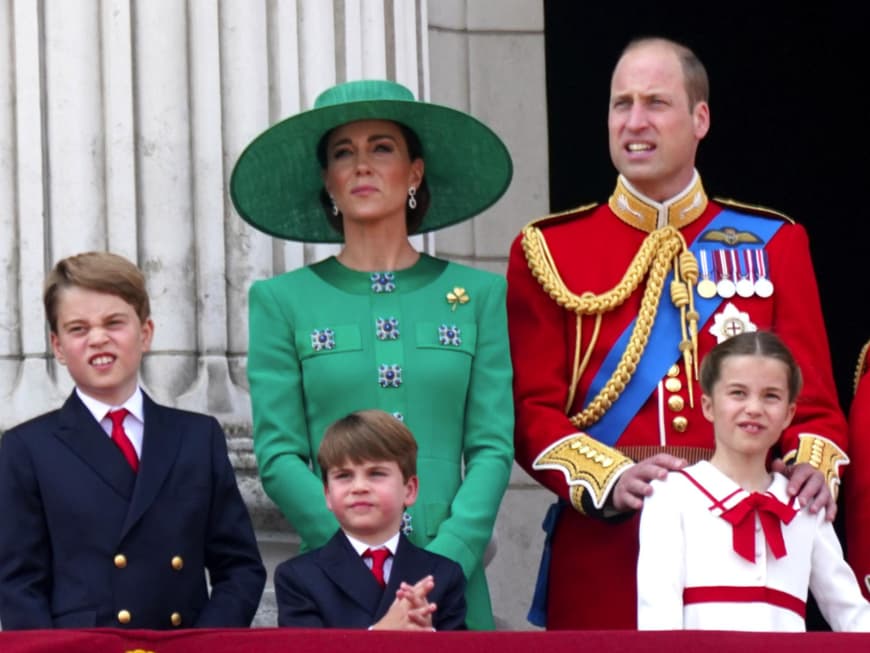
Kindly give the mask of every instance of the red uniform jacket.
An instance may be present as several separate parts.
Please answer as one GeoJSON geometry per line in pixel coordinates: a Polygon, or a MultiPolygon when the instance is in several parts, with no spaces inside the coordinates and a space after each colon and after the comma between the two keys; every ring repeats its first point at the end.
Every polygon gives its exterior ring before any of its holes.
{"type": "MultiPolygon", "coordinates": [[[[575,361],[578,317],[555,302],[531,271],[520,235],[513,244],[508,269],[508,306],[511,349],[515,369],[516,459],[528,473],[575,507],[563,510],[553,533],[547,620],[548,628],[635,628],[635,570],[637,551],[636,519],[605,521],[584,515],[602,516],[601,502],[593,502],[590,492],[570,483],[567,470],[534,468],[535,461],[555,442],[580,430],[568,419],[587,406],[589,384],[616,340],[637,315],[646,284],[645,278],[621,305],[603,313],[595,346],[589,347],[595,332],[595,316],[582,317],[579,337],[581,354],[589,357],[570,406],[566,407],[575,361]]],[[[781,438],[779,455],[796,457],[801,433],[825,438],[806,438],[825,449],[825,456],[835,469],[844,462],[846,424],[835,393],[825,329],[805,230],[782,216],[759,213],[764,218],[784,221],[767,246],[769,277],[775,288],[771,297],[726,298],[710,320],[698,328],[698,359],[719,342],[710,331],[729,303],[737,313],[745,313],[744,326],[775,331],[791,349],[804,374],[805,384],[794,421],[781,438]]],[[[691,243],[723,209],[723,204],[707,201],[698,178],[673,204],[674,210],[646,204],[620,180],[610,204],[553,216],[536,223],[549,251],[549,259],[568,291],[602,294],[619,284],[648,234],[656,228],[659,212],[691,243]]],[[[619,453],[595,444],[581,449],[590,461],[640,459],[664,449],[697,460],[714,446],[712,427],[702,415],[698,381],[688,381],[679,350],[671,351],[674,365],[620,434],[613,434],[619,453]],[[689,385],[693,392],[694,406],[690,406],[689,385]]],[[[616,478],[602,481],[602,493],[608,493],[616,478]]],[[[706,234],[713,247],[727,248],[726,243],[715,243],[715,234],[706,234]]],[[[666,285],[659,304],[671,302],[666,285]]]]}

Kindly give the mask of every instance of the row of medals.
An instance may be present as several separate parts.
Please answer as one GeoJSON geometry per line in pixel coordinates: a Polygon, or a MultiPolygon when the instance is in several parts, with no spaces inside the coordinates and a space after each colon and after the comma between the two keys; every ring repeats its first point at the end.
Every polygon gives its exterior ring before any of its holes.
{"type": "Polygon", "coordinates": [[[699,255],[702,279],[697,284],[697,294],[707,300],[716,296],[727,299],[736,295],[746,298],[754,296],[765,298],[772,296],[774,289],[773,284],[768,277],[767,254],[763,248],[756,249],[730,250],[721,249],[715,250],[700,250],[699,255]]]}

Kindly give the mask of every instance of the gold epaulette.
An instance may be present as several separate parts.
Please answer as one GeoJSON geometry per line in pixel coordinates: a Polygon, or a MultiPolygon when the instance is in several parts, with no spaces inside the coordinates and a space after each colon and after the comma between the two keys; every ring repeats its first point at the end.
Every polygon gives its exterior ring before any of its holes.
{"type": "Polygon", "coordinates": [[[799,443],[797,451],[792,451],[784,457],[785,462],[793,462],[794,464],[807,463],[822,472],[832,494],[836,499],[840,478],[840,467],[849,464],[849,459],[847,455],[837,444],[825,437],[807,433],[799,434],[799,443]]]}
{"type": "Polygon", "coordinates": [[[551,223],[557,223],[582,216],[589,213],[600,204],[598,203],[589,203],[562,211],[549,214],[534,219],[529,222],[523,230],[529,227],[540,227],[545,226],[551,223]]]}
{"type": "Polygon", "coordinates": [[[586,512],[582,505],[582,498],[584,491],[589,492],[593,504],[597,509],[601,509],[614,485],[623,471],[633,464],[632,460],[615,449],[604,444],[583,433],[576,433],[565,437],[548,446],[534,461],[533,468],[537,470],[554,470],[563,472],[571,489],[570,497],[572,505],[582,514],[586,512]]]}
{"type": "Polygon", "coordinates": [[[784,220],[795,225],[795,220],[785,214],[770,208],[758,205],[741,202],[733,199],[714,197],[714,201],[720,204],[743,210],[753,214],[759,215],[763,217],[769,217],[784,220]]]}
{"type": "Polygon", "coordinates": [[[867,371],[867,357],[868,349],[870,349],[870,340],[868,340],[860,350],[856,366],[853,383],[853,396],[857,391],[858,385],[861,378],[867,371]]]}

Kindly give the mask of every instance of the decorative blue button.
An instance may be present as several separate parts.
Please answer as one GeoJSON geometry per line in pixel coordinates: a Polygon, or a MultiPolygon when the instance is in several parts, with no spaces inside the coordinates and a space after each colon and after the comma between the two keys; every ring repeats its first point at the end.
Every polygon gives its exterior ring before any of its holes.
{"type": "Polygon", "coordinates": [[[377,337],[381,340],[395,340],[399,338],[400,332],[398,326],[399,325],[398,320],[392,317],[386,319],[378,317],[377,320],[377,337]]]}
{"type": "Polygon", "coordinates": [[[447,326],[449,325],[442,324],[439,328],[439,340],[442,345],[455,346],[460,346],[462,342],[460,336],[460,329],[454,325],[447,326]]]}
{"type": "Polygon", "coordinates": [[[331,350],[335,347],[334,331],[330,328],[326,328],[324,329],[316,329],[312,331],[311,338],[312,347],[314,351],[331,350]]]}
{"type": "Polygon", "coordinates": [[[379,366],[379,384],[384,388],[397,388],[402,384],[401,371],[401,367],[398,365],[382,365],[379,366]]]}
{"type": "Polygon", "coordinates": [[[372,273],[370,278],[372,291],[376,293],[390,293],[394,291],[396,287],[395,282],[395,277],[393,272],[375,272],[377,273],[372,273]]]}

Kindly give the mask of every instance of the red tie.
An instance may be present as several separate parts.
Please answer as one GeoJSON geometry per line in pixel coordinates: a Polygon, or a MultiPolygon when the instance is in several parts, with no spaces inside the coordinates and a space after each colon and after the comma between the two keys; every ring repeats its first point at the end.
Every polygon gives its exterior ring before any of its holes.
{"type": "Polygon", "coordinates": [[[130,412],[126,409],[122,408],[114,411],[109,411],[107,416],[112,422],[111,439],[119,448],[134,472],[138,471],[139,462],[137,454],[133,445],[126,433],[123,426],[123,422],[125,418],[130,412]]]}
{"type": "Polygon", "coordinates": [[[383,589],[386,584],[384,573],[384,564],[386,560],[391,555],[390,551],[385,546],[374,550],[368,549],[362,554],[363,558],[371,558],[372,562],[372,566],[371,570],[374,575],[376,580],[383,589]]]}
{"type": "Polygon", "coordinates": [[[755,563],[755,514],[758,513],[767,544],[776,558],[784,557],[787,553],[781,530],[781,522],[787,524],[792,520],[797,511],[793,508],[781,502],[772,495],[765,493],[753,492],[720,516],[732,525],[732,539],[734,551],[750,562],[755,563]]]}

